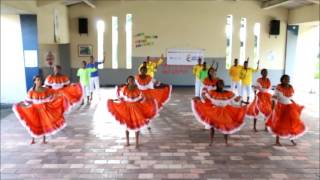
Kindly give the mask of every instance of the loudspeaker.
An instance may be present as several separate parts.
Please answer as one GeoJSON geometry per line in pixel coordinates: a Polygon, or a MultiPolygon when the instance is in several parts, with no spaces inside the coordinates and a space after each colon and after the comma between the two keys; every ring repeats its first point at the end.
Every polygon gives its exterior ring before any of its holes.
{"type": "Polygon", "coordinates": [[[280,31],[280,20],[271,20],[270,22],[270,26],[269,35],[279,35],[280,31]]]}
{"type": "Polygon", "coordinates": [[[78,24],[79,30],[79,34],[88,34],[88,19],[86,18],[79,18],[78,21],[79,23],[78,24]]]}

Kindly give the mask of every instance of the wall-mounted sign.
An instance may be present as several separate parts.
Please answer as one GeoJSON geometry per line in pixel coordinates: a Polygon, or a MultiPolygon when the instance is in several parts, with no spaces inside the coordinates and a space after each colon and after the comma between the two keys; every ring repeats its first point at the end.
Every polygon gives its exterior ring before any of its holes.
{"type": "Polygon", "coordinates": [[[135,47],[137,48],[146,46],[150,46],[154,45],[156,39],[158,39],[158,36],[156,35],[146,35],[146,34],[142,32],[143,33],[139,33],[134,36],[135,40],[134,43],[135,41],[135,47]]]}
{"type": "Polygon", "coordinates": [[[47,51],[49,52],[46,54],[46,60],[50,68],[51,67],[52,67],[54,60],[55,57],[54,56],[52,52],[51,51],[47,51]]]}
{"type": "Polygon", "coordinates": [[[163,65],[162,66],[161,73],[164,74],[168,74],[179,75],[188,73],[192,70],[192,66],[184,65],[171,65],[165,64],[163,65]]]}
{"type": "Polygon", "coordinates": [[[204,49],[168,49],[167,52],[167,64],[172,65],[193,65],[197,64],[198,59],[201,58],[203,59],[204,57],[204,49]]]}
{"type": "Polygon", "coordinates": [[[86,45],[78,45],[78,55],[79,57],[83,57],[92,56],[93,54],[93,49],[92,45],[84,44],[86,45]]]}

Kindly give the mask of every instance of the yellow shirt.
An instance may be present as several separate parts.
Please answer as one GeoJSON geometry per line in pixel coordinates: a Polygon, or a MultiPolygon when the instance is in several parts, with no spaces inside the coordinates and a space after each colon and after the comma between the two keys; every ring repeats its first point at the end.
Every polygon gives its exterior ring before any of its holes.
{"type": "Polygon", "coordinates": [[[252,81],[253,73],[258,71],[256,70],[258,69],[249,68],[249,67],[246,69],[245,69],[242,67],[240,71],[240,77],[242,85],[251,85],[252,81]]]}
{"type": "MultiPolygon", "coordinates": [[[[156,62],[149,61],[147,64],[147,75],[151,75],[149,76],[154,77],[154,73],[156,72],[157,68],[157,66],[163,63],[163,59],[161,58],[156,62]]],[[[138,71],[140,74],[140,69],[143,65],[142,63],[139,67],[138,71]]]]}
{"type": "Polygon", "coordinates": [[[229,74],[231,77],[232,81],[238,82],[239,80],[240,82],[240,72],[242,68],[242,66],[238,65],[236,66],[232,66],[229,70],[229,74]]]}
{"type": "Polygon", "coordinates": [[[202,65],[197,64],[197,65],[194,66],[192,72],[194,76],[198,79],[200,79],[200,73],[202,69],[202,65]]]}

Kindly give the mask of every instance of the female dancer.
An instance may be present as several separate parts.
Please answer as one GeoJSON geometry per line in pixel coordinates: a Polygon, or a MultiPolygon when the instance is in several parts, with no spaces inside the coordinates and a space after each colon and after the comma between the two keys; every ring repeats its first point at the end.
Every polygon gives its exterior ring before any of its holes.
{"type": "MultiPolygon", "coordinates": [[[[215,89],[216,89],[216,84],[219,79],[216,76],[216,69],[211,66],[208,70],[207,77],[203,80],[202,85],[203,85],[201,91],[201,95],[203,98],[205,94],[209,92],[208,91],[215,89]]],[[[205,125],[204,130],[206,129],[210,129],[210,126],[206,126],[205,125]]]]}
{"type": "Polygon", "coordinates": [[[54,92],[59,93],[60,93],[66,97],[71,106],[69,107],[74,107],[78,105],[82,102],[83,93],[82,88],[80,83],[74,83],[70,84],[70,80],[69,79],[66,75],[62,75],[61,72],[61,66],[57,65],[55,65],[53,70],[53,74],[48,76],[45,81],[45,85],[48,87],[52,88],[54,92]]]}
{"type": "Polygon", "coordinates": [[[138,88],[136,84],[133,76],[129,76],[127,79],[127,84],[121,87],[119,93],[119,99],[113,100],[107,100],[107,106],[108,110],[114,117],[119,123],[126,126],[126,134],[127,146],[129,146],[129,131],[134,131],[136,136],[136,148],[140,147],[139,146],[139,137],[140,129],[148,125],[151,119],[153,119],[158,113],[157,104],[154,100],[145,98],[142,93],[138,88]]]}
{"type": "Polygon", "coordinates": [[[202,91],[202,94],[211,90],[215,88],[216,84],[219,79],[219,78],[216,77],[216,69],[212,67],[211,66],[208,70],[208,74],[206,78],[203,81],[203,87],[201,91],[202,91]]]}
{"type": "Polygon", "coordinates": [[[142,92],[146,98],[156,99],[154,100],[156,100],[158,104],[158,108],[160,109],[170,100],[171,92],[172,88],[171,85],[163,84],[157,81],[147,74],[147,68],[143,66],[140,69],[140,74],[136,75],[135,77],[135,81],[138,87],[142,92]]]}
{"type": "Polygon", "coordinates": [[[216,90],[211,90],[204,94],[204,102],[199,98],[194,98],[192,101],[192,109],[195,116],[198,121],[206,126],[210,126],[210,146],[212,145],[215,131],[215,129],[219,130],[220,132],[224,134],[225,144],[228,145],[228,135],[232,134],[240,130],[244,123],[244,119],[246,107],[239,107],[233,106],[234,101],[238,102],[240,99],[240,97],[236,97],[234,93],[230,91],[224,90],[224,80],[218,80],[216,86],[217,86],[216,90]]]}
{"type": "Polygon", "coordinates": [[[281,84],[277,85],[275,92],[273,96],[272,107],[274,109],[271,115],[268,119],[266,123],[269,132],[276,136],[276,141],[275,145],[281,146],[279,138],[289,138],[294,146],[297,144],[293,140],[302,136],[306,131],[306,127],[300,117],[303,107],[295,103],[292,99],[294,92],[293,87],[289,83],[291,78],[287,75],[283,75],[280,80],[281,84]]]}
{"type": "MultiPolygon", "coordinates": [[[[267,76],[268,74],[267,69],[262,69],[261,72],[262,77],[258,78],[255,85],[253,86],[255,90],[255,98],[254,98],[253,102],[249,105],[246,116],[254,119],[254,125],[253,129],[256,133],[257,131],[256,126],[257,118],[258,116],[262,116],[264,121],[271,114],[272,110],[272,95],[267,91],[269,91],[271,87],[271,83],[268,77],[267,76]],[[257,90],[258,92],[257,94],[256,92],[257,90]]],[[[267,130],[266,126],[264,130],[267,130]]]]}
{"type": "Polygon", "coordinates": [[[54,134],[65,127],[66,125],[64,117],[64,113],[68,106],[67,100],[62,96],[57,95],[49,89],[42,86],[42,81],[40,76],[35,76],[33,79],[34,86],[29,90],[27,97],[25,101],[14,105],[12,109],[19,120],[22,124],[27,130],[32,137],[31,145],[35,143],[35,138],[38,137],[43,136],[43,143],[46,144],[46,138],[45,136],[54,134]]]}

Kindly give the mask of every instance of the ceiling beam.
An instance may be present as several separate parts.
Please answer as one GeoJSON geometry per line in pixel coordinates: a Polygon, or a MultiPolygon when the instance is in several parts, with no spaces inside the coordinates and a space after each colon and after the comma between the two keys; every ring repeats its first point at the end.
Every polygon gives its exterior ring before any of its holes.
{"type": "Polygon", "coordinates": [[[89,6],[93,8],[97,8],[96,7],[93,1],[93,0],[81,0],[89,6]]]}
{"type": "Polygon", "coordinates": [[[320,4],[320,0],[306,0],[306,1],[316,4],[320,4]]]}
{"type": "Polygon", "coordinates": [[[64,0],[64,4],[67,6],[77,4],[83,2],[80,0],[64,0]]]}
{"type": "Polygon", "coordinates": [[[279,6],[284,5],[290,2],[292,0],[270,0],[262,2],[261,8],[264,9],[269,9],[274,8],[279,6]]]}

